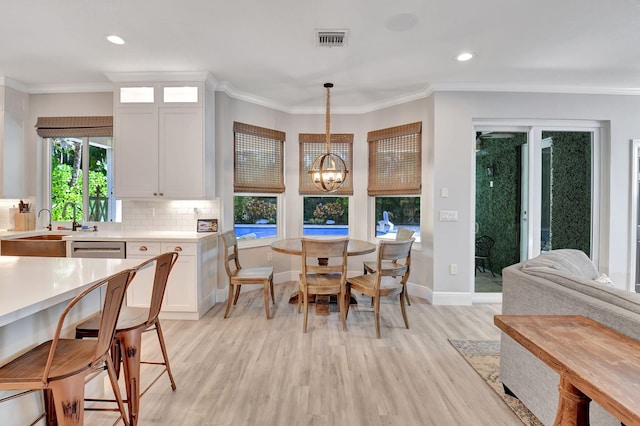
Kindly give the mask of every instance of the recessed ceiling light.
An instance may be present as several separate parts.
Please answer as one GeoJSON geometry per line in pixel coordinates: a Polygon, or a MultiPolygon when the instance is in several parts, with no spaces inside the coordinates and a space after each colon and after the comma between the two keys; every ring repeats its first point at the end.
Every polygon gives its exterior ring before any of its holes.
{"type": "Polygon", "coordinates": [[[125,44],[125,41],[120,37],[116,35],[111,35],[107,37],[107,40],[112,43],[117,45],[121,45],[125,44]]]}
{"type": "Polygon", "coordinates": [[[473,54],[468,52],[463,52],[456,57],[457,60],[461,62],[467,61],[473,58],[473,54]]]}

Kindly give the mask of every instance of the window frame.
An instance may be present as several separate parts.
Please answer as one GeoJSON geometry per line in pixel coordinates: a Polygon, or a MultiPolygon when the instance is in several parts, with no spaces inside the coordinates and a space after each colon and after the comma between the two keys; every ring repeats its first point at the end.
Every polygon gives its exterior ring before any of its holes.
{"type": "MultiPolygon", "coordinates": [[[[52,141],[55,137],[42,137],[43,145],[43,154],[41,171],[43,171],[42,180],[42,193],[43,207],[51,211],[52,207],[51,202],[52,193],[51,188],[52,183],[51,178],[52,169],[51,164],[51,152],[53,144],[52,141]]],[[[107,178],[108,185],[107,190],[110,202],[108,209],[108,221],[90,221],[91,223],[100,224],[117,222],[121,222],[122,210],[121,201],[115,198],[113,190],[113,181],[114,177],[113,173],[114,155],[113,136],[106,136],[112,138],[112,144],[111,149],[107,151],[107,159],[108,163],[111,167],[108,169],[107,178]]],[[[77,218],[77,222],[84,223],[89,222],[87,216],[89,209],[89,195],[88,191],[89,183],[88,175],[89,171],[89,149],[91,136],[73,137],[82,140],[82,164],[81,166],[83,179],[82,198],[82,212],[81,216],[77,218]]],[[[65,224],[72,222],[62,221],[55,222],[65,224]]]]}
{"type": "MultiPolygon", "coordinates": [[[[268,246],[275,241],[283,238],[284,232],[284,195],[283,193],[234,193],[233,194],[234,199],[233,201],[235,206],[235,196],[244,197],[276,197],[276,236],[271,238],[264,238],[248,240],[246,239],[238,239],[238,248],[248,248],[268,246]]],[[[233,221],[233,226],[235,230],[235,217],[233,221]]]]}

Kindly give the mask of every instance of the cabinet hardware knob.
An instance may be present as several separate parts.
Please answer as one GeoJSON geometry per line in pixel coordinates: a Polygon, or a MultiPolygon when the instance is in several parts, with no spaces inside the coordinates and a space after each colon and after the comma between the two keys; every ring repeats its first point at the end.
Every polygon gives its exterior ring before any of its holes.
{"type": "Polygon", "coordinates": [[[144,251],[142,252],[147,251],[148,251],[148,248],[145,246],[141,246],[139,249],[139,251],[144,251]]]}
{"type": "Polygon", "coordinates": [[[158,194],[161,196],[165,195],[161,192],[161,193],[158,194]]]}
{"type": "Polygon", "coordinates": [[[179,252],[181,252],[183,250],[182,247],[178,246],[177,245],[174,249],[174,251],[179,252]]]}
{"type": "Polygon", "coordinates": [[[159,194],[155,192],[154,191],[153,195],[156,196],[159,194]]]}

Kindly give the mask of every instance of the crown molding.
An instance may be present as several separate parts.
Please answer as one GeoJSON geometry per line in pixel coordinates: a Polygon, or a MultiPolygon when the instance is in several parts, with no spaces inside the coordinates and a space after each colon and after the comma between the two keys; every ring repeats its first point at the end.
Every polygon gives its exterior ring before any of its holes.
{"type": "Polygon", "coordinates": [[[511,85],[463,83],[462,84],[434,83],[432,86],[434,91],[457,91],[480,92],[499,92],[522,93],[578,94],[595,95],[631,95],[635,96],[640,95],[640,88],[628,88],[575,86],[537,85],[511,85]]]}
{"type": "Polygon", "coordinates": [[[109,83],[104,83],[100,84],[72,84],[50,85],[37,85],[25,86],[26,88],[25,92],[29,94],[60,94],[83,93],[90,93],[113,92],[113,84],[109,83]]]}
{"type": "Polygon", "coordinates": [[[21,83],[6,77],[0,77],[0,86],[10,87],[11,88],[19,91],[24,93],[28,93],[28,87],[21,83]]]}
{"type": "MultiPolygon", "coordinates": [[[[320,114],[325,114],[326,110],[324,106],[296,107],[287,107],[281,104],[275,103],[267,99],[236,90],[228,81],[219,83],[218,90],[226,93],[229,97],[294,115],[300,115],[307,114],[311,115],[320,114]]],[[[353,114],[358,115],[402,104],[427,97],[433,93],[434,91],[431,85],[427,84],[424,89],[417,92],[402,95],[387,99],[380,102],[370,104],[360,107],[336,107],[332,106],[331,113],[344,115],[353,114]]]]}

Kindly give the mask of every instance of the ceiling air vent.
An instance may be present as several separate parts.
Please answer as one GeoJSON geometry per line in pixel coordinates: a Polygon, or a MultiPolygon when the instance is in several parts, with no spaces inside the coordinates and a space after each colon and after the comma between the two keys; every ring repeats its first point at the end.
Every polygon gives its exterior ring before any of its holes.
{"type": "Polygon", "coordinates": [[[341,47],[345,46],[346,42],[347,35],[347,31],[341,30],[317,30],[316,35],[317,45],[320,47],[341,47]]]}

